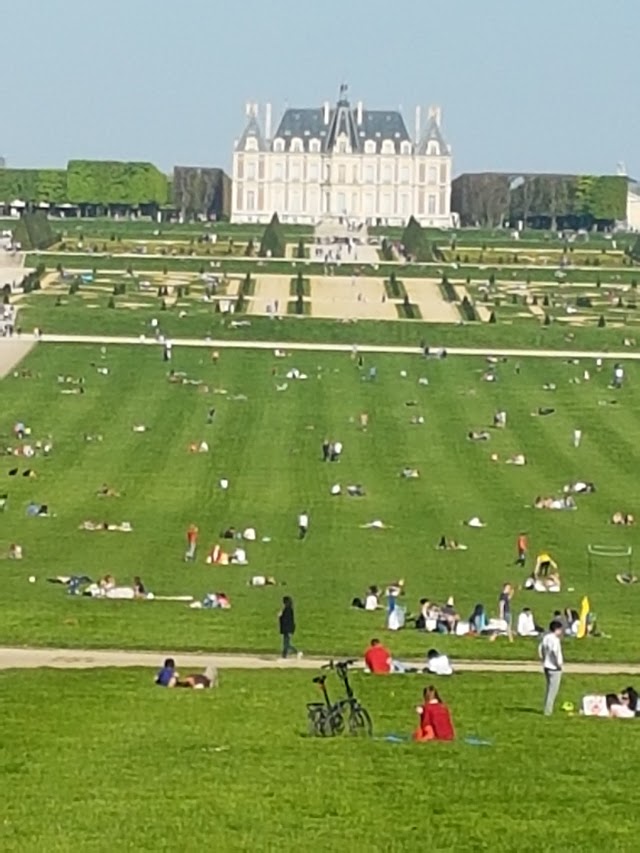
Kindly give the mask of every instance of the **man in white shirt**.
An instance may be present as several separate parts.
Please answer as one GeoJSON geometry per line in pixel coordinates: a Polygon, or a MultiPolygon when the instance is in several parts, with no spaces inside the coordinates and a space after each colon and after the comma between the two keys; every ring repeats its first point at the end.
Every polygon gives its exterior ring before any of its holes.
{"type": "Polygon", "coordinates": [[[552,714],[562,678],[563,658],[561,639],[563,632],[563,626],[561,622],[555,620],[550,623],[549,630],[544,636],[538,648],[538,652],[545,676],[546,687],[545,691],[544,710],[545,717],[552,714]]]}
{"type": "Polygon", "coordinates": [[[574,448],[578,448],[580,446],[582,437],[582,429],[573,429],[573,444],[574,448]]]}
{"type": "Polygon", "coordinates": [[[299,539],[304,539],[308,531],[309,523],[309,517],[306,510],[299,514],[298,518],[299,534],[299,539]]]}

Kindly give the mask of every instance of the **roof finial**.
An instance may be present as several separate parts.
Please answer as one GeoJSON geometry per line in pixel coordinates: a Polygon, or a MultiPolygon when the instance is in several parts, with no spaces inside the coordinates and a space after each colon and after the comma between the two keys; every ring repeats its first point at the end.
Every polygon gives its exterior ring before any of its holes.
{"type": "Polygon", "coordinates": [[[348,92],[348,84],[344,82],[340,85],[339,94],[339,100],[346,100],[348,92]]]}

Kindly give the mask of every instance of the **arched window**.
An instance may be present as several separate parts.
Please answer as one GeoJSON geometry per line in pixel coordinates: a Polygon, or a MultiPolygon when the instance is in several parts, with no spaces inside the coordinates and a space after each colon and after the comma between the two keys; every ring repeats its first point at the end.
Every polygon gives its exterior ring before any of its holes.
{"type": "Polygon", "coordinates": [[[364,150],[365,154],[376,154],[376,144],[374,140],[369,139],[365,141],[364,150]]]}
{"type": "Polygon", "coordinates": [[[427,154],[431,156],[439,156],[440,152],[439,145],[436,140],[431,140],[428,144],[427,150],[427,154]]]}
{"type": "Polygon", "coordinates": [[[284,140],[281,138],[276,138],[274,141],[273,146],[273,150],[276,152],[283,152],[284,150],[284,140]]]}
{"type": "Polygon", "coordinates": [[[401,144],[401,152],[403,155],[407,155],[411,154],[411,144],[410,142],[405,140],[401,144]]]}
{"type": "Polygon", "coordinates": [[[303,144],[301,138],[292,138],[291,144],[290,151],[299,153],[303,151],[303,144]]]}
{"type": "Polygon", "coordinates": [[[309,142],[309,151],[312,153],[319,153],[321,148],[319,139],[311,139],[309,142]]]}
{"type": "Polygon", "coordinates": [[[382,144],[382,154],[391,154],[395,153],[395,149],[394,144],[392,140],[384,140],[382,144]]]}

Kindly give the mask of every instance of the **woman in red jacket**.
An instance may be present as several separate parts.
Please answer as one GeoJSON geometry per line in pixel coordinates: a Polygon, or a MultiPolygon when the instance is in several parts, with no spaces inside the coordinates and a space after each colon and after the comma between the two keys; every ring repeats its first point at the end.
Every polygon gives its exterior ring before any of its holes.
{"type": "Polygon", "coordinates": [[[416,709],[420,715],[420,725],[414,734],[414,740],[419,742],[435,740],[450,741],[455,739],[455,732],[448,707],[443,703],[437,689],[431,685],[424,689],[423,698],[423,705],[416,709]]]}

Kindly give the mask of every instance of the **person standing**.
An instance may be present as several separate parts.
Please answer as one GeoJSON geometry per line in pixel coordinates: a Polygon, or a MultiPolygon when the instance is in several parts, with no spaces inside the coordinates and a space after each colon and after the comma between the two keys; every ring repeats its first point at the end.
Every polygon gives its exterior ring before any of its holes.
{"type": "Polygon", "coordinates": [[[518,536],[517,541],[517,555],[516,565],[525,566],[528,547],[527,537],[525,533],[521,532],[518,536]]]}
{"type": "Polygon", "coordinates": [[[580,447],[582,436],[582,429],[573,429],[573,445],[576,449],[580,447]]]}
{"type": "Polygon", "coordinates": [[[306,537],[308,531],[309,523],[309,517],[308,512],[305,510],[299,514],[298,519],[299,535],[299,539],[302,540],[306,537]]]}
{"type": "Polygon", "coordinates": [[[199,529],[195,524],[190,524],[187,530],[186,539],[187,537],[187,549],[185,555],[185,561],[191,562],[195,559],[199,529]]]}
{"type": "Polygon", "coordinates": [[[284,596],[282,600],[283,605],[279,615],[279,630],[282,637],[282,656],[285,660],[290,653],[295,653],[299,658],[303,655],[292,644],[291,639],[295,633],[296,628],[293,601],[290,596],[284,596]]]}
{"type": "MultiPolygon", "coordinates": [[[[506,626],[506,633],[510,642],[513,642],[511,601],[513,596],[513,586],[509,583],[505,583],[499,596],[498,601],[498,619],[502,620],[506,626]]],[[[491,637],[491,642],[497,638],[498,634],[494,633],[491,637]]]]}
{"type": "Polygon", "coordinates": [[[331,453],[331,444],[328,438],[324,438],[322,445],[322,451],[323,461],[325,462],[329,461],[331,453]]]}
{"type": "Polygon", "coordinates": [[[549,629],[539,645],[538,652],[545,677],[545,694],[543,714],[549,717],[553,712],[555,702],[560,686],[564,661],[561,640],[563,632],[563,624],[557,620],[553,620],[550,624],[549,629]]]}

